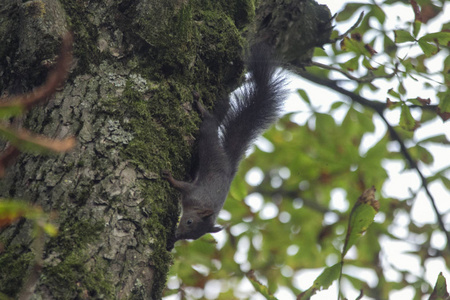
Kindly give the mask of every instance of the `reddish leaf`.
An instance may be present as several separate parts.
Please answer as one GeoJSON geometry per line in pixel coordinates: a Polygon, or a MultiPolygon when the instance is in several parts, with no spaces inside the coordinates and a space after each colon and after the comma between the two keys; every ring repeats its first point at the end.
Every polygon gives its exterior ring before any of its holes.
{"type": "Polygon", "coordinates": [[[50,151],[55,152],[65,152],[71,149],[75,146],[75,137],[70,137],[63,140],[58,140],[52,139],[42,136],[32,134],[28,131],[24,129],[14,130],[0,125],[0,134],[11,142],[11,144],[21,150],[35,151],[42,152],[50,151]]]}

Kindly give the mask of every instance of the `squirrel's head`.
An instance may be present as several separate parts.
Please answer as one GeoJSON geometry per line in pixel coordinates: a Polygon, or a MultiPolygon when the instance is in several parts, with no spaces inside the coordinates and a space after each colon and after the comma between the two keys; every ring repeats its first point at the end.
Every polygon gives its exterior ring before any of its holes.
{"type": "Polygon", "coordinates": [[[187,239],[198,239],[203,235],[207,233],[214,233],[222,230],[222,227],[215,225],[215,218],[214,211],[210,209],[192,208],[184,210],[176,232],[176,240],[187,239]]]}

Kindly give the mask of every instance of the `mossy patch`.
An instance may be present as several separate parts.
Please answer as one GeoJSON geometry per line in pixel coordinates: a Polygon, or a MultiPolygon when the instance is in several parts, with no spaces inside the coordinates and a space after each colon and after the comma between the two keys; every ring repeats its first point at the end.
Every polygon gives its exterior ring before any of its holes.
{"type": "Polygon", "coordinates": [[[20,290],[22,283],[26,278],[22,275],[27,273],[30,264],[34,259],[34,254],[30,250],[18,245],[9,248],[8,251],[5,251],[0,254],[0,292],[8,296],[13,296],[17,294],[20,290]]]}
{"type": "Polygon", "coordinates": [[[102,56],[97,47],[98,32],[98,28],[87,19],[89,15],[86,11],[85,3],[83,1],[71,0],[61,0],[64,10],[69,13],[67,16],[67,21],[70,29],[74,30],[74,56],[78,58],[77,67],[72,75],[83,74],[90,73],[89,66],[91,64],[98,65],[101,60],[102,56]]]}
{"type": "MultiPolygon", "coordinates": [[[[133,78],[127,80],[122,95],[117,98],[102,99],[102,106],[107,114],[120,121],[123,128],[133,134],[133,139],[121,148],[121,152],[125,159],[133,162],[141,169],[157,174],[164,169],[170,169],[178,179],[186,178],[191,166],[192,154],[195,150],[195,140],[201,119],[193,104],[196,99],[193,94],[201,95],[199,100],[211,109],[218,98],[225,96],[239,84],[243,77],[243,51],[245,42],[235,23],[235,15],[228,15],[239,1],[235,2],[230,6],[229,2],[221,3],[228,8],[222,11],[213,5],[203,5],[205,1],[191,1],[179,8],[166,32],[161,33],[159,40],[152,40],[155,30],[151,21],[143,19],[124,22],[123,26],[140,25],[134,30],[142,42],[136,51],[136,56],[126,63],[133,67],[132,74],[133,78]],[[145,80],[143,85],[133,74],[138,74],[145,80]]],[[[173,257],[167,251],[165,241],[173,237],[179,211],[177,203],[178,194],[164,181],[144,181],[140,183],[144,200],[140,205],[142,212],[148,215],[144,236],[152,250],[151,261],[154,271],[152,294],[154,300],[160,298],[173,257]]],[[[250,18],[254,10],[250,13],[240,19],[250,18]]],[[[253,1],[247,1],[252,9],[253,1]]],[[[135,286],[135,292],[139,294],[139,288],[135,286]]]]}
{"type": "MultiPolygon", "coordinates": [[[[240,31],[254,14],[253,1],[218,1],[194,0],[178,6],[162,1],[155,4],[161,12],[161,22],[154,22],[155,16],[135,5],[150,5],[147,1],[118,1],[115,8],[114,20],[86,13],[86,5],[98,5],[93,1],[61,0],[75,37],[74,54],[77,64],[71,76],[74,80],[74,93],[67,96],[75,100],[83,96],[83,105],[74,104],[65,112],[82,110],[84,104],[91,109],[100,109],[93,114],[97,118],[92,123],[80,121],[77,132],[81,141],[105,156],[88,157],[67,164],[59,172],[71,173],[71,169],[86,166],[92,173],[79,177],[73,185],[68,184],[70,193],[59,192],[61,197],[43,204],[59,211],[60,233],[46,244],[43,273],[39,282],[50,289],[54,298],[97,298],[112,299],[116,295],[107,271],[109,261],[104,257],[86,257],[90,245],[102,243],[102,233],[105,229],[105,220],[92,218],[92,196],[99,181],[121,177],[116,174],[98,174],[97,171],[115,171],[111,164],[133,163],[139,172],[136,183],[141,201],[136,211],[129,208],[122,194],[111,195],[99,188],[105,195],[102,204],[115,216],[119,214],[131,220],[146,217],[136,227],[137,248],[148,255],[153,273],[152,299],[160,298],[172,260],[164,242],[173,237],[179,211],[177,200],[179,194],[158,176],[161,170],[169,168],[178,179],[186,178],[191,165],[200,118],[193,101],[200,101],[211,110],[216,100],[227,95],[243,80],[243,51],[245,44],[240,31]],[[98,49],[101,33],[98,24],[99,19],[105,23],[112,22],[113,32],[124,36],[117,48],[129,51],[121,59],[111,56],[107,49],[102,52],[98,49]],[[113,152],[120,155],[112,158],[106,156],[113,152]],[[95,265],[86,265],[86,261],[95,261],[95,265]],[[99,136],[106,141],[97,143],[99,136]],[[104,128],[96,129],[97,124],[104,128]]],[[[14,295],[20,287],[21,279],[33,258],[32,254],[6,246],[0,260],[0,266],[13,267],[19,270],[8,277],[0,277],[0,283],[8,282],[15,288],[8,291],[8,295],[14,295]],[[15,261],[23,262],[23,269],[16,268],[15,261]]],[[[55,120],[39,115],[32,127],[38,129],[55,120]]],[[[60,173],[55,172],[55,182],[48,186],[56,190],[60,173]]],[[[130,297],[138,296],[140,289],[137,281],[130,297]]],[[[46,166],[45,170],[53,170],[51,166],[46,166]]],[[[47,193],[43,185],[40,192],[47,193]]],[[[81,116],[88,120],[87,114],[81,116]]]]}
{"type": "MultiPolygon", "coordinates": [[[[43,271],[46,275],[42,280],[43,283],[52,286],[57,286],[59,289],[52,289],[51,294],[54,299],[84,299],[88,298],[99,299],[113,299],[115,294],[114,289],[108,279],[108,275],[106,266],[102,267],[97,265],[95,270],[89,270],[84,263],[90,258],[84,256],[82,251],[72,251],[64,260],[54,266],[47,266],[43,271]],[[76,284],[66,284],[69,283],[73,283],[76,282],[76,284]]],[[[98,262],[104,262],[103,260],[99,259],[98,262]]]]}

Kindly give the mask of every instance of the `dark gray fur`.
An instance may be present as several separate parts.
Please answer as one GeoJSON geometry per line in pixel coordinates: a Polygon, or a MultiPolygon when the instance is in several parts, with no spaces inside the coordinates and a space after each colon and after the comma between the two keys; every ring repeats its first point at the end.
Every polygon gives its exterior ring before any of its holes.
{"type": "Polygon", "coordinates": [[[276,73],[277,66],[272,60],[266,47],[253,47],[247,65],[250,77],[247,83],[229,99],[225,99],[217,105],[212,115],[198,103],[198,107],[203,116],[203,121],[200,127],[198,150],[198,166],[193,182],[186,182],[175,180],[168,171],[163,172],[164,177],[176,188],[182,193],[181,203],[183,209],[182,216],[177,229],[175,239],[169,243],[168,248],[172,249],[174,241],[182,239],[197,239],[207,233],[212,233],[220,231],[221,227],[215,224],[216,219],[225,202],[231,183],[237,171],[239,164],[252,142],[277,119],[286,94],[284,80],[276,73]]]}

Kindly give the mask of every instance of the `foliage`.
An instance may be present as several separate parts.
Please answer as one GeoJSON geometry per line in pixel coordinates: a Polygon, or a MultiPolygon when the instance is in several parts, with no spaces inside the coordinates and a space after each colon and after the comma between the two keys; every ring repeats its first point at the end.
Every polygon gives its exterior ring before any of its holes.
{"type": "MultiPolygon", "coordinates": [[[[380,5],[373,3],[348,3],[336,17],[337,29],[342,21],[354,20],[364,11],[360,21],[350,33],[339,37],[343,30],[332,33],[336,40],[324,49],[317,49],[311,66],[302,76],[328,87],[352,100],[322,101],[318,107],[311,91],[298,90],[306,108],[301,112],[287,114],[277,125],[264,135],[274,150],[266,153],[258,148],[242,163],[220,218],[227,224],[226,233],[217,234],[218,243],[210,235],[193,242],[179,242],[176,246],[175,262],[166,295],[180,292],[189,299],[205,298],[226,299],[234,298],[247,299],[257,293],[272,300],[283,289],[293,298],[302,294],[306,298],[337,281],[339,277],[351,287],[340,291],[341,296],[351,299],[365,296],[371,299],[388,299],[396,290],[413,289],[411,299],[443,299],[448,296],[444,275],[439,275],[435,283],[426,280],[424,271],[431,261],[439,257],[448,264],[450,260],[448,239],[440,245],[435,243],[436,236],[449,238],[436,204],[443,196],[430,192],[429,184],[440,185],[442,190],[449,190],[449,166],[433,166],[436,157],[432,147],[438,146],[447,150],[449,142],[446,136],[435,129],[433,136],[423,137],[417,134],[419,128],[433,123],[442,124],[450,117],[450,63],[448,47],[450,36],[448,23],[435,30],[427,28],[442,12],[445,1],[403,1],[389,0],[380,5]],[[409,273],[408,268],[400,269],[389,259],[385,241],[408,246],[408,253],[423,270],[416,274],[409,273]],[[418,184],[410,185],[406,196],[394,196],[389,176],[392,164],[402,166],[402,173],[415,173],[418,184]],[[416,201],[423,197],[435,211],[437,223],[420,223],[412,217],[416,201]],[[379,212],[372,224],[377,208],[355,200],[370,186],[376,187],[375,198],[379,200],[379,212]],[[399,10],[412,12],[412,17],[393,26],[387,21],[399,10]],[[323,270],[322,275],[304,282],[306,270],[323,270]],[[374,280],[370,281],[353,270],[366,271],[374,280]],[[376,134],[377,138],[368,148],[363,142],[376,134]],[[353,82],[341,86],[329,78],[353,82]],[[421,87],[420,93],[411,95],[410,89],[421,87]],[[363,98],[371,92],[379,101],[363,98]],[[399,221],[405,224],[399,229],[399,221]]],[[[448,272],[442,264],[444,274],[448,272]]]]}

